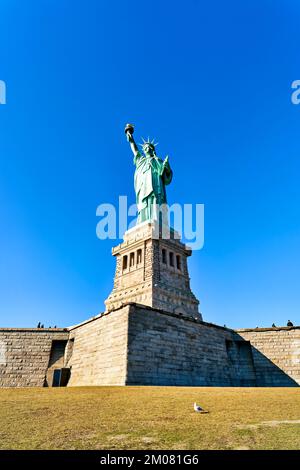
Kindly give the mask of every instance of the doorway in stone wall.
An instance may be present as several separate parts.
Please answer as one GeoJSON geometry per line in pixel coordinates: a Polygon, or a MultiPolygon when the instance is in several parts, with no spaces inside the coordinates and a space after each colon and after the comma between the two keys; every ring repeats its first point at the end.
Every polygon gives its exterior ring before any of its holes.
{"type": "Polygon", "coordinates": [[[53,373],[52,386],[53,387],[62,387],[67,386],[70,376],[70,368],[62,368],[60,369],[54,369],[53,373]]]}
{"type": "Polygon", "coordinates": [[[68,341],[66,340],[53,340],[52,342],[49,360],[47,372],[46,373],[45,386],[51,387],[55,387],[66,386],[69,379],[70,373],[70,369],[65,366],[65,362],[66,348],[68,341]]]}

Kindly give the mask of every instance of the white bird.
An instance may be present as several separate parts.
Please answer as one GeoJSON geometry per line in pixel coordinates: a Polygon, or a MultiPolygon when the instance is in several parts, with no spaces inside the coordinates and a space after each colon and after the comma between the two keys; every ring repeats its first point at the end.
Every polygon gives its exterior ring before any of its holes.
{"type": "Polygon", "coordinates": [[[206,413],[206,411],[202,409],[199,405],[196,404],[196,402],[194,402],[194,411],[204,413],[206,413]]]}

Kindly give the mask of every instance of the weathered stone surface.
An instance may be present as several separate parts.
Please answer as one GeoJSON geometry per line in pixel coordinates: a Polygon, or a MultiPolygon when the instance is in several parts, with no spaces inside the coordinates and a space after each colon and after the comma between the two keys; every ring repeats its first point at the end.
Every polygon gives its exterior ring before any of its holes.
{"type": "Polygon", "coordinates": [[[166,312],[159,311],[141,306],[132,306],[129,315],[127,372],[126,384],[179,385],[188,385],[199,386],[203,385],[214,386],[247,385],[255,385],[255,374],[251,362],[241,371],[239,359],[229,358],[227,350],[226,341],[235,341],[235,333],[231,330],[195,320],[188,316],[184,317],[166,312]],[[238,375],[236,369],[240,369],[238,375]]]}
{"type": "Polygon", "coordinates": [[[125,233],[124,242],[113,249],[113,254],[116,258],[116,270],[113,290],[105,302],[107,311],[114,310],[129,302],[133,302],[141,304],[171,312],[183,313],[192,317],[198,317],[202,318],[198,311],[199,302],[191,291],[187,262],[187,257],[191,255],[191,251],[175,237],[176,233],[169,239],[158,237],[157,228],[154,223],[145,223],[137,226],[125,233]]]}
{"type": "Polygon", "coordinates": [[[70,386],[104,385],[155,385],[260,386],[297,386],[300,382],[300,327],[241,330],[236,331],[203,322],[197,317],[193,318],[189,315],[182,315],[132,303],[113,311],[102,314],[67,330],[21,329],[0,329],[0,387],[18,387],[51,385],[54,368],[71,367],[70,386]]]}
{"type": "Polygon", "coordinates": [[[279,328],[262,328],[237,330],[237,333],[243,338],[251,342],[253,358],[255,367],[258,386],[287,386],[300,385],[300,327],[283,327],[279,328]]]}
{"type": "Polygon", "coordinates": [[[45,386],[46,374],[48,369],[52,342],[56,340],[67,340],[69,335],[68,330],[58,329],[12,329],[6,328],[0,330],[0,387],[7,387],[45,386]]]}
{"type": "Polygon", "coordinates": [[[69,385],[73,386],[80,385],[124,385],[126,376],[127,341],[128,321],[128,316],[129,306],[108,314],[104,314],[92,320],[70,329],[70,340],[74,340],[73,353],[68,364],[72,369],[69,385]]]}

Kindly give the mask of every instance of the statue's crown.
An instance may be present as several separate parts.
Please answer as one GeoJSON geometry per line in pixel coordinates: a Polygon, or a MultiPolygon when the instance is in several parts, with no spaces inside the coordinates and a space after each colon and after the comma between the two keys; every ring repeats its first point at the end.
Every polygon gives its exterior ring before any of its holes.
{"type": "Polygon", "coordinates": [[[152,146],[153,149],[155,149],[155,147],[159,144],[157,143],[159,142],[155,143],[155,139],[151,139],[153,140],[151,142],[149,137],[148,136],[148,140],[146,140],[142,137],[143,142],[139,144],[139,145],[143,147],[143,146],[147,144],[148,145],[152,146]]]}

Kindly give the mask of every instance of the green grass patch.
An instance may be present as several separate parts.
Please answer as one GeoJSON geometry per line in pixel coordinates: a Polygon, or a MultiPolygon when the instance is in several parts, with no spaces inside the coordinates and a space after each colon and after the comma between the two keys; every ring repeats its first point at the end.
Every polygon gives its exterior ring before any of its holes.
{"type": "Polygon", "coordinates": [[[82,387],[74,388],[0,389],[0,449],[187,449],[300,449],[300,388],[228,388],[172,387],[82,387]],[[198,414],[193,409],[194,400],[210,413],[198,414]]]}

